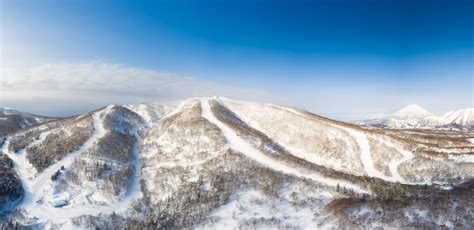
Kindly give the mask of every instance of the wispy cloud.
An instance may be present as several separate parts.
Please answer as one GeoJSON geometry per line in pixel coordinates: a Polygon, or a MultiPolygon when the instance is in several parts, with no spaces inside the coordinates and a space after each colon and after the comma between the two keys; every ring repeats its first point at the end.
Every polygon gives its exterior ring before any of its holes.
{"type": "MultiPolygon", "coordinates": [[[[218,95],[235,99],[283,104],[303,108],[318,114],[341,120],[357,120],[369,118],[378,113],[390,114],[408,104],[419,104],[439,116],[449,111],[472,106],[472,84],[458,83],[454,88],[448,84],[428,84],[424,82],[411,81],[404,84],[383,84],[377,81],[359,83],[354,81],[323,84],[295,80],[289,85],[283,85],[277,89],[260,85],[256,88],[241,87],[172,73],[165,73],[158,70],[138,68],[126,65],[109,63],[102,61],[86,61],[84,62],[67,62],[37,65],[29,68],[11,68],[0,67],[0,105],[18,108],[30,112],[47,115],[69,115],[86,112],[108,104],[118,104],[139,103],[151,101],[170,101],[193,97],[218,95]]],[[[239,78],[231,81],[239,83],[239,78]]],[[[454,71],[450,76],[456,76],[454,71]]]]}
{"type": "Polygon", "coordinates": [[[4,69],[1,74],[0,85],[0,104],[14,106],[33,112],[51,115],[64,115],[83,112],[108,104],[139,103],[149,101],[167,101],[193,97],[219,95],[244,100],[250,100],[267,101],[274,98],[267,92],[260,90],[236,87],[202,79],[162,72],[155,70],[136,68],[125,65],[107,63],[100,61],[91,62],[59,63],[39,65],[26,70],[4,69]]]}

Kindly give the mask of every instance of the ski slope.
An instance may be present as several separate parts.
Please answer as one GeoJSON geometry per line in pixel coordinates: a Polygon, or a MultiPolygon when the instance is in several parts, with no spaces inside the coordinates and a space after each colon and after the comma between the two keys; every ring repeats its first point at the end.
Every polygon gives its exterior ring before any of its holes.
{"type": "MultiPolygon", "coordinates": [[[[338,125],[336,125],[329,123],[331,125],[337,128],[345,131],[351,135],[356,141],[360,149],[360,158],[365,171],[367,175],[371,177],[375,177],[389,181],[393,181],[392,178],[386,176],[379,171],[375,169],[372,159],[370,147],[366,134],[349,128],[338,125]]],[[[306,117],[306,115],[300,112],[293,109],[281,106],[276,105],[272,105],[273,107],[293,113],[300,116],[306,117]]]]}
{"type": "MultiPolygon", "coordinates": [[[[2,147],[2,151],[8,155],[15,163],[15,167],[21,179],[25,193],[22,202],[19,207],[24,209],[31,216],[37,218],[37,223],[46,223],[51,220],[56,223],[69,223],[69,219],[83,215],[92,215],[118,213],[127,211],[133,201],[139,199],[142,195],[140,187],[141,173],[141,169],[139,149],[142,142],[140,134],[140,127],[135,130],[135,136],[137,140],[133,149],[135,157],[133,163],[135,173],[132,182],[124,196],[120,201],[108,206],[89,205],[87,206],[73,206],[53,207],[45,198],[48,191],[52,186],[51,176],[63,166],[68,167],[76,157],[88,149],[108,132],[104,127],[101,117],[105,117],[105,115],[111,111],[111,105],[104,110],[93,114],[94,133],[78,150],[71,153],[39,174],[32,180],[32,175],[28,167],[32,167],[31,165],[27,167],[27,161],[25,158],[26,153],[23,149],[19,154],[15,154],[8,151],[8,139],[2,147]]],[[[71,194],[62,194],[66,199],[71,194]]]]}
{"type": "Polygon", "coordinates": [[[364,170],[369,177],[375,177],[388,181],[392,181],[392,178],[388,177],[376,169],[375,169],[373,161],[369,143],[366,134],[363,133],[346,127],[340,126],[336,126],[339,128],[349,133],[356,141],[360,149],[360,157],[364,170]]]}
{"type": "Polygon", "coordinates": [[[332,179],[324,177],[322,175],[314,173],[303,173],[296,169],[288,166],[267,156],[259,151],[239,137],[231,128],[227,126],[215,117],[213,113],[210,108],[209,99],[201,99],[202,113],[202,117],[206,119],[210,122],[218,127],[229,142],[230,147],[240,152],[251,159],[261,164],[274,170],[293,175],[313,180],[320,183],[328,185],[333,187],[340,186],[348,188],[353,190],[358,193],[369,193],[369,191],[358,186],[345,181],[332,179]]]}
{"type": "MultiPolygon", "coordinates": [[[[370,148],[369,142],[365,133],[349,128],[342,126],[329,123],[332,126],[345,131],[351,135],[356,141],[360,149],[360,158],[366,174],[371,177],[376,177],[388,181],[393,182],[397,182],[406,183],[406,181],[402,178],[398,172],[398,167],[400,164],[413,158],[413,154],[411,152],[400,149],[399,147],[388,143],[384,141],[387,145],[397,148],[403,156],[403,158],[397,161],[391,161],[389,164],[389,168],[392,174],[392,177],[388,177],[381,172],[376,169],[375,168],[372,158],[372,154],[370,148]]],[[[306,117],[306,115],[294,109],[276,105],[272,105],[273,107],[293,113],[300,116],[306,117]]]]}
{"type": "MultiPolygon", "coordinates": [[[[424,182],[415,183],[406,181],[400,174],[398,169],[400,165],[404,163],[409,161],[415,157],[413,153],[402,148],[394,143],[385,140],[374,135],[370,136],[385,144],[398,150],[402,156],[402,158],[398,160],[394,159],[389,162],[389,169],[392,175],[391,177],[385,175],[381,172],[375,169],[371,154],[370,147],[366,134],[362,132],[339,125],[328,123],[331,125],[340,129],[344,130],[354,137],[361,151],[360,158],[364,166],[364,170],[368,176],[379,178],[389,182],[397,182],[405,184],[418,185],[431,185],[435,183],[428,180],[424,182]]],[[[456,157],[450,156],[450,158],[456,162],[461,162],[470,163],[474,162],[473,156],[462,156],[456,157]]],[[[286,107],[275,105],[270,105],[272,106],[286,111],[291,112],[300,116],[306,117],[306,115],[294,109],[286,107]]],[[[440,188],[448,190],[452,188],[451,186],[441,186],[440,188]]]]}
{"type": "Polygon", "coordinates": [[[41,188],[50,181],[51,176],[61,168],[62,166],[67,167],[74,161],[75,157],[79,155],[89,148],[107,133],[106,132],[99,115],[106,114],[111,110],[109,106],[105,111],[101,113],[95,113],[92,115],[93,119],[94,131],[93,135],[77,150],[69,154],[65,157],[59,161],[49,167],[39,174],[33,182],[31,187],[32,191],[40,191],[41,188]]]}
{"type": "Polygon", "coordinates": [[[403,149],[391,142],[387,141],[382,138],[378,137],[375,138],[375,139],[385,144],[386,145],[395,149],[402,155],[402,158],[398,160],[394,159],[392,159],[389,163],[389,169],[392,176],[392,180],[402,183],[409,184],[400,174],[398,168],[401,164],[410,160],[414,157],[413,153],[409,151],[403,149]]]}

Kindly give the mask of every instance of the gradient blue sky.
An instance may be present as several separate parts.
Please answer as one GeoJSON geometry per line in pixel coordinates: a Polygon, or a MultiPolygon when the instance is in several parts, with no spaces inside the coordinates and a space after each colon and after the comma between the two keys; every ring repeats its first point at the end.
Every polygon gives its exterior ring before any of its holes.
{"type": "MultiPolygon", "coordinates": [[[[340,0],[294,1],[92,1],[83,0],[63,1],[41,1],[7,0],[0,3],[2,90],[0,104],[52,115],[65,115],[90,110],[102,103],[129,103],[154,100],[176,99],[189,96],[185,93],[170,96],[163,92],[149,92],[147,97],[115,97],[95,102],[84,101],[75,106],[67,101],[81,96],[80,91],[73,95],[56,94],[44,84],[48,95],[32,94],[30,98],[23,94],[33,91],[21,86],[21,70],[28,70],[49,64],[66,65],[70,68],[99,68],[93,64],[108,65],[121,64],[122,67],[175,74],[179,82],[181,76],[192,77],[194,81],[212,83],[213,87],[230,86],[235,92],[224,95],[232,98],[289,104],[334,118],[350,120],[380,112],[390,113],[407,104],[416,103],[438,114],[451,110],[474,106],[473,60],[474,50],[473,1],[346,1],[340,0]],[[63,102],[54,100],[63,96],[63,102]],[[257,93],[247,93],[247,89],[257,93]]],[[[207,85],[190,96],[205,96],[219,90],[206,90],[207,85]]],[[[68,78],[75,78],[66,74],[56,78],[55,85],[67,84],[68,78]]],[[[56,75],[56,67],[43,75],[56,75]]],[[[114,76],[106,76],[112,81],[114,76]]]]}

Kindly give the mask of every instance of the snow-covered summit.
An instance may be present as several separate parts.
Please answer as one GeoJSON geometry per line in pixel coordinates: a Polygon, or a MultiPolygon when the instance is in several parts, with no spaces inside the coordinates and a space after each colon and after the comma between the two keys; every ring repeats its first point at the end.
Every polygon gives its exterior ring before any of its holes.
{"type": "Polygon", "coordinates": [[[394,112],[393,117],[404,119],[421,119],[430,116],[434,116],[434,114],[433,114],[422,107],[416,104],[412,104],[407,106],[406,106],[395,113],[394,112]]]}
{"type": "Polygon", "coordinates": [[[0,136],[8,133],[12,133],[18,130],[40,123],[55,119],[55,118],[46,117],[38,115],[31,114],[20,110],[8,107],[4,107],[0,106],[0,136]]]}
{"type": "Polygon", "coordinates": [[[129,109],[141,116],[148,124],[153,124],[157,122],[164,116],[170,113],[175,109],[177,108],[180,103],[181,102],[170,102],[166,103],[150,102],[146,102],[148,103],[135,104],[131,104],[123,105],[124,107],[129,109]]]}
{"type": "Polygon", "coordinates": [[[468,108],[464,109],[461,109],[456,111],[452,111],[445,114],[444,117],[450,121],[450,123],[462,126],[469,126],[474,125],[474,108],[468,108]]]}
{"type": "Polygon", "coordinates": [[[379,118],[372,118],[362,121],[357,121],[356,124],[362,124],[380,127],[383,127],[395,129],[420,128],[446,128],[467,129],[471,129],[474,125],[474,108],[459,109],[461,110],[447,112],[444,116],[436,116],[419,105],[411,104],[401,109],[390,116],[379,118]]]}
{"type": "Polygon", "coordinates": [[[26,114],[26,113],[20,110],[13,108],[0,106],[0,116],[9,115],[26,114]]]}

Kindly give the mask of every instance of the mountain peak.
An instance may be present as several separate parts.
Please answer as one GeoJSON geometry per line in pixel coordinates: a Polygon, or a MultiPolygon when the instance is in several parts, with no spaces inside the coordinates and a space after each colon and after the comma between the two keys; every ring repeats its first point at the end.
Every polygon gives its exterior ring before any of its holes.
{"type": "Polygon", "coordinates": [[[451,111],[445,114],[444,117],[450,120],[452,123],[464,126],[469,126],[474,124],[474,108],[465,108],[467,109],[462,109],[455,111],[451,111]]]}
{"type": "Polygon", "coordinates": [[[399,118],[408,118],[417,119],[426,117],[430,116],[434,116],[434,114],[433,114],[422,107],[416,104],[410,104],[401,109],[395,113],[394,114],[393,116],[399,118]]]}
{"type": "Polygon", "coordinates": [[[0,106],[0,115],[12,115],[21,114],[25,114],[25,112],[21,111],[20,110],[8,107],[0,106]]]}

